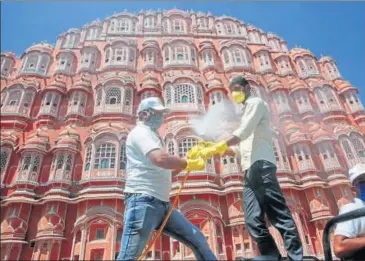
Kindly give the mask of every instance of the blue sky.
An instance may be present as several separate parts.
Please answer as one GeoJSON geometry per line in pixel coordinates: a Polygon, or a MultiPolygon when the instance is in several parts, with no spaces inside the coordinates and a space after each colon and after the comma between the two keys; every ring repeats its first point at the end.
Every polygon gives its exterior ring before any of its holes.
{"type": "Polygon", "coordinates": [[[85,2],[41,2],[1,2],[1,51],[12,51],[19,55],[28,47],[35,43],[45,40],[50,43],[55,43],[57,36],[70,28],[81,27],[97,18],[102,19],[114,13],[122,12],[125,8],[131,12],[136,12],[142,9],[170,9],[175,7],[180,9],[206,12],[210,11],[213,15],[219,16],[225,14],[239,19],[262,29],[266,32],[273,32],[282,37],[287,41],[289,49],[297,45],[309,49],[319,58],[321,54],[332,56],[336,61],[342,76],[360,90],[360,98],[365,105],[365,32],[364,28],[365,22],[365,2],[227,2],[187,2],[183,1],[175,2],[85,2]]]}

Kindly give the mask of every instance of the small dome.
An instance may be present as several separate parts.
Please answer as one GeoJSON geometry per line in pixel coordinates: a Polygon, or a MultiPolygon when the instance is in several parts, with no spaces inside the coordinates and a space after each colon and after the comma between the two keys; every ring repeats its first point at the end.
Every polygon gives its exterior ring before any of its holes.
{"type": "Polygon", "coordinates": [[[300,48],[297,47],[290,50],[290,54],[295,60],[298,57],[306,55],[308,55],[312,57],[315,57],[308,49],[300,48]]]}
{"type": "Polygon", "coordinates": [[[290,143],[294,143],[296,142],[303,141],[307,140],[307,139],[306,135],[299,130],[296,131],[290,135],[289,140],[290,143]]]}
{"type": "Polygon", "coordinates": [[[35,45],[34,45],[30,47],[26,50],[26,54],[27,53],[31,51],[38,51],[43,52],[52,53],[53,49],[53,46],[47,43],[40,43],[35,45]]]}
{"type": "Polygon", "coordinates": [[[319,62],[324,62],[322,63],[327,62],[335,61],[329,56],[324,56],[320,58],[319,62]]]}
{"type": "Polygon", "coordinates": [[[69,136],[64,136],[66,137],[63,137],[57,142],[57,146],[63,145],[74,146],[72,147],[77,147],[77,141],[69,136]]]}
{"type": "Polygon", "coordinates": [[[77,131],[72,127],[68,125],[67,127],[62,130],[59,134],[59,136],[64,136],[73,135],[79,137],[79,135],[77,131]]]}

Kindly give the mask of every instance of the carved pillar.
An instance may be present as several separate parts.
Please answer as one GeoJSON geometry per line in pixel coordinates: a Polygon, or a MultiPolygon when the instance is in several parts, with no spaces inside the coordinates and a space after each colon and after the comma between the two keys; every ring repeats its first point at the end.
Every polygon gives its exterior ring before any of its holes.
{"type": "Polygon", "coordinates": [[[105,37],[106,36],[108,27],[109,21],[104,21],[103,23],[103,27],[101,35],[101,37],[105,37]]]}
{"type": "Polygon", "coordinates": [[[87,238],[86,231],[87,233],[86,229],[85,224],[82,228],[81,233],[81,245],[80,249],[79,260],[84,260],[85,254],[86,242],[87,244],[86,240],[87,238]]]}
{"type": "Polygon", "coordinates": [[[113,223],[112,227],[110,229],[112,230],[111,237],[111,249],[110,260],[114,260],[115,252],[115,248],[117,240],[116,237],[117,234],[116,231],[117,226],[116,223],[113,223]]]}
{"type": "Polygon", "coordinates": [[[71,253],[70,261],[73,261],[74,257],[74,250],[75,246],[76,236],[77,233],[74,233],[73,238],[72,246],[71,253]]]}
{"type": "Polygon", "coordinates": [[[87,30],[85,27],[81,32],[80,36],[80,40],[79,45],[80,46],[84,43],[86,36],[87,30]]]}

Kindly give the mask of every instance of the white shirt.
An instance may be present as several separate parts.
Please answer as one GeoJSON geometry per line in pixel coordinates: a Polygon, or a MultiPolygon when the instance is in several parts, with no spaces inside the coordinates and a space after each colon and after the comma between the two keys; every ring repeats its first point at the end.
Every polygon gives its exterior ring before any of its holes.
{"type": "MultiPolygon", "coordinates": [[[[344,236],[348,238],[352,238],[361,237],[365,236],[365,217],[361,217],[359,218],[350,220],[343,222],[337,224],[335,231],[335,235],[340,235],[344,236]]],[[[351,211],[365,207],[365,202],[358,198],[354,198],[354,202],[352,202],[342,206],[340,209],[339,214],[343,214],[351,211]]]]}
{"type": "Polygon", "coordinates": [[[140,193],[149,195],[166,202],[169,202],[169,194],[171,187],[171,170],[161,168],[151,162],[147,155],[150,151],[157,149],[163,150],[163,145],[161,139],[155,131],[141,122],[138,122],[137,124],[129,134],[126,141],[126,155],[127,159],[125,192],[130,193],[140,193]]]}
{"type": "Polygon", "coordinates": [[[241,165],[243,171],[251,167],[253,163],[259,160],[266,160],[276,165],[276,161],[273,148],[273,142],[272,140],[273,134],[270,127],[270,111],[267,103],[258,97],[249,97],[244,105],[244,112],[241,118],[240,126],[233,132],[233,135],[241,139],[240,144],[232,147],[235,152],[237,157],[240,159],[241,165]]]}

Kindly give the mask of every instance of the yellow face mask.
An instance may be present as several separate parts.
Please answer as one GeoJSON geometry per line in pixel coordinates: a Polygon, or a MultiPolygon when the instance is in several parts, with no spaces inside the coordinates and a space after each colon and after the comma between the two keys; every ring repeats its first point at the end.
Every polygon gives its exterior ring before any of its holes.
{"type": "Polygon", "coordinates": [[[246,97],[245,98],[245,93],[242,91],[233,91],[231,94],[232,97],[235,103],[239,103],[238,104],[243,102],[244,101],[246,97]]]}

